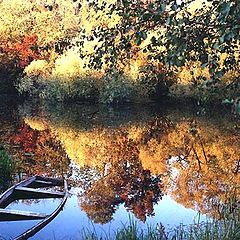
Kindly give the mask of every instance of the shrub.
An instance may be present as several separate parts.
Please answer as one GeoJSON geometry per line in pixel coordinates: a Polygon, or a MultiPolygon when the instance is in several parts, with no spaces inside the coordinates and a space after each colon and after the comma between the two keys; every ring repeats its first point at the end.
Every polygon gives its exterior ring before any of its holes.
{"type": "Polygon", "coordinates": [[[96,86],[95,88],[95,79],[93,78],[88,77],[84,77],[82,78],[78,78],[74,80],[69,82],[68,80],[64,81],[64,79],[57,79],[57,78],[45,80],[44,88],[39,92],[39,96],[41,99],[53,101],[59,101],[80,100],[87,100],[92,99],[99,94],[98,93],[96,86]]]}
{"type": "Polygon", "coordinates": [[[189,66],[178,68],[177,80],[170,88],[170,96],[177,98],[187,98],[194,99],[203,104],[208,103],[220,103],[226,100],[233,102],[238,98],[240,89],[239,72],[239,68],[232,69],[226,73],[219,79],[214,79],[210,76],[208,68],[202,68],[199,62],[189,62],[188,65],[189,66]]]}
{"type": "Polygon", "coordinates": [[[46,100],[55,101],[64,101],[74,99],[83,99],[81,100],[96,98],[98,95],[98,83],[96,74],[83,66],[84,64],[79,55],[78,51],[75,49],[70,49],[61,55],[56,58],[53,58],[52,61],[40,60],[32,61],[30,65],[25,68],[23,78],[19,80],[16,86],[18,90],[21,94],[27,94],[31,96],[46,100]]]}
{"type": "Polygon", "coordinates": [[[9,181],[11,180],[12,174],[15,167],[13,163],[12,159],[3,148],[1,149],[0,150],[0,191],[2,187],[4,189],[9,181]]]}
{"type": "Polygon", "coordinates": [[[67,37],[72,38],[77,35],[79,28],[78,22],[79,17],[75,15],[74,6],[68,3],[70,2],[66,0],[55,2],[51,8],[51,9],[44,4],[39,0],[32,1],[24,0],[14,0],[10,1],[6,0],[2,0],[0,3],[0,36],[1,34],[0,45],[1,51],[0,55],[1,65],[11,65],[13,64],[18,67],[23,68],[34,59],[39,59],[40,53],[44,53],[43,48],[47,46],[53,47],[55,42],[59,42],[67,37]]]}
{"type": "Polygon", "coordinates": [[[149,63],[149,64],[144,65],[141,70],[138,79],[138,83],[140,88],[140,92],[142,92],[142,95],[154,100],[158,100],[165,96],[167,96],[169,92],[169,88],[172,86],[175,81],[176,76],[175,78],[174,73],[167,69],[167,67],[161,64],[156,65],[156,64],[149,63]]]}
{"type": "Polygon", "coordinates": [[[133,83],[130,78],[123,74],[115,70],[115,71],[107,73],[103,78],[102,80],[103,84],[100,90],[100,102],[108,104],[117,104],[125,102],[130,102],[134,97],[134,87],[133,83]]]}
{"type": "Polygon", "coordinates": [[[55,78],[51,77],[47,78],[32,76],[26,76],[21,79],[21,82],[17,86],[18,91],[22,94],[26,94],[32,97],[39,98],[43,100],[58,101],[68,101],[72,99],[77,100],[93,100],[97,98],[99,94],[98,93],[98,89],[96,86],[96,79],[92,77],[88,76],[83,76],[75,79],[70,82],[69,79],[55,78]]]}

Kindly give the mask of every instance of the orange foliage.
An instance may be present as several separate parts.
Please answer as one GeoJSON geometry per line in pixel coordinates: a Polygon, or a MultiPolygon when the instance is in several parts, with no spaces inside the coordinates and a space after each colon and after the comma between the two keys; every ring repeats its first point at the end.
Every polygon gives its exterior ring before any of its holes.
{"type": "Polygon", "coordinates": [[[8,55],[8,58],[14,60],[17,67],[24,68],[33,60],[41,59],[42,58],[40,53],[38,47],[37,43],[38,39],[37,35],[32,35],[30,36],[24,36],[21,41],[12,42],[8,41],[6,45],[2,48],[2,52],[8,55]]]}
{"type": "Polygon", "coordinates": [[[81,206],[92,220],[97,223],[104,223],[110,220],[117,206],[122,203],[128,209],[133,212],[136,217],[145,223],[146,217],[154,215],[153,205],[162,198],[162,190],[161,192],[162,185],[160,177],[156,177],[151,174],[150,170],[144,170],[139,159],[139,153],[134,141],[128,138],[124,132],[116,131],[112,140],[107,147],[110,158],[110,163],[108,163],[108,170],[103,177],[91,185],[82,198],[81,206]]]}
{"type": "Polygon", "coordinates": [[[11,150],[14,157],[18,160],[20,164],[19,166],[21,171],[29,175],[37,174],[42,175],[42,174],[51,176],[57,174],[61,174],[69,169],[68,168],[69,160],[66,154],[59,141],[56,140],[51,134],[49,130],[39,131],[33,129],[26,124],[22,123],[18,130],[9,137],[9,143],[15,147],[11,150]]]}
{"type": "Polygon", "coordinates": [[[14,134],[10,140],[10,142],[13,144],[18,144],[24,152],[28,152],[27,153],[36,151],[35,150],[37,145],[37,141],[39,137],[39,131],[31,129],[28,125],[24,124],[22,124],[22,125],[18,130],[15,136],[14,134]]]}

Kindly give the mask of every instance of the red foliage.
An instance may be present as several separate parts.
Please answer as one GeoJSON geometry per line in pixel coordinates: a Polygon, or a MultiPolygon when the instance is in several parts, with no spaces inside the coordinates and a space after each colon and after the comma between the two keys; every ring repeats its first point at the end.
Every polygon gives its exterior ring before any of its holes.
{"type": "Polygon", "coordinates": [[[27,153],[33,152],[36,150],[37,146],[38,139],[40,134],[39,131],[31,129],[28,125],[24,124],[18,129],[18,131],[10,140],[11,143],[19,145],[24,152],[27,153]]]}
{"type": "Polygon", "coordinates": [[[27,66],[32,60],[40,59],[42,58],[40,52],[39,52],[37,43],[38,39],[37,35],[34,35],[30,36],[24,36],[22,40],[15,42],[9,42],[3,47],[2,51],[7,54],[10,58],[14,59],[16,62],[17,67],[23,68],[27,66]]]}

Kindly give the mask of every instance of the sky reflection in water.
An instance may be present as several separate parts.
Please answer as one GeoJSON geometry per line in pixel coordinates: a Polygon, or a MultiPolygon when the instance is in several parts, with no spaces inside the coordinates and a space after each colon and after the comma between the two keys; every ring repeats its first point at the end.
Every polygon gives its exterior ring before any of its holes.
{"type": "MultiPolygon", "coordinates": [[[[78,105],[71,107],[58,106],[37,108],[30,105],[18,106],[17,114],[8,109],[9,119],[0,115],[3,128],[7,131],[1,133],[1,141],[10,144],[10,150],[20,161],[19,169],[27,175],[42,174],[53,176],[67,175],[71,187],[70,196],[64,209],[55,220],[32,239],[61,239],[66,236],[75,239],[81,236],[83,228],[96,231],[99,235],[103,234],[112,235],[117,228],[128,222],[129,217],[138,220],[139,226],[146,228],[146,224],[162,223],[168,230],[179,223],[188,224],[199,220],[198,210],[202,215],[200,221],[206,219],[205,213],[212,217],[220,217],[219,206],[223,206],[231,196],[233,192],[239,197],[239,193],[236,187],[240,183],[238,166],[239,136],[237,119],[222,115],[221,121],[216,116],[197,116],[192,109],[175,107],[166,109],[160,109],[153,105],[141,107],[134,106],[119,110],[107,109],[97,106],[78,105]],[[28,153],[35,152],[30,158],[28,153]]],[[[0,235],[7,236],[14,232],[20,231],[30,223],[17,224],[13,223],[0,223],[0,235]]],[[[20,208],[24,205],[19,203],[20,208]]]]}

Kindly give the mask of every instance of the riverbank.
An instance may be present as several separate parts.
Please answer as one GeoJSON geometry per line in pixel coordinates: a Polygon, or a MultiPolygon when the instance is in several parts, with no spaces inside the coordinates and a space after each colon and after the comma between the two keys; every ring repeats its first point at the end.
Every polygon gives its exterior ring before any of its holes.
{"type": "Polygon", "coordinates": [[[132,222],[128,225],[123,227],[118,230],[115,237],[99,237],[92,233],[87,232],[89,231],[84,231],[83,237],[84,239],[93,240],[104,239],[108,240],[112,239],[121,240],[220,240],[236,240],[240,238],[240,223],[239,219],[234,219],[230,220],[225,220],[219,221],[215,220],[204,223],[198,223],[192,224],[187,226],[182,224],[176,227],[170,232],[166,232],[161,224],[161,223],[155,227],[149,226],[147,231],[145,232],[138,227],[136,223],[132,222]]]}
{"type": "Polygon", "coordinates": [[[207,222],[194,223],[189,225],[185,225],[181,224],[177,226],[170,231],[166,231],[164,227],[161,223],[154,226],[148,226],[147,230],[145,231],[138,226],[136,222],[130,220],[128,224],[117,230],[115,236],[107,236],[106,237],[107,233],[100,237],[95,234],[95,233],[88,230],[82,230],[82,236],[78,239],[97,240],[109,240],[113,239],[118,240],[221,240],[238,240],[240,237],[240,226],[239,211],[236,216],[231,219],[219,220],[210,220],[207,222]]]}

